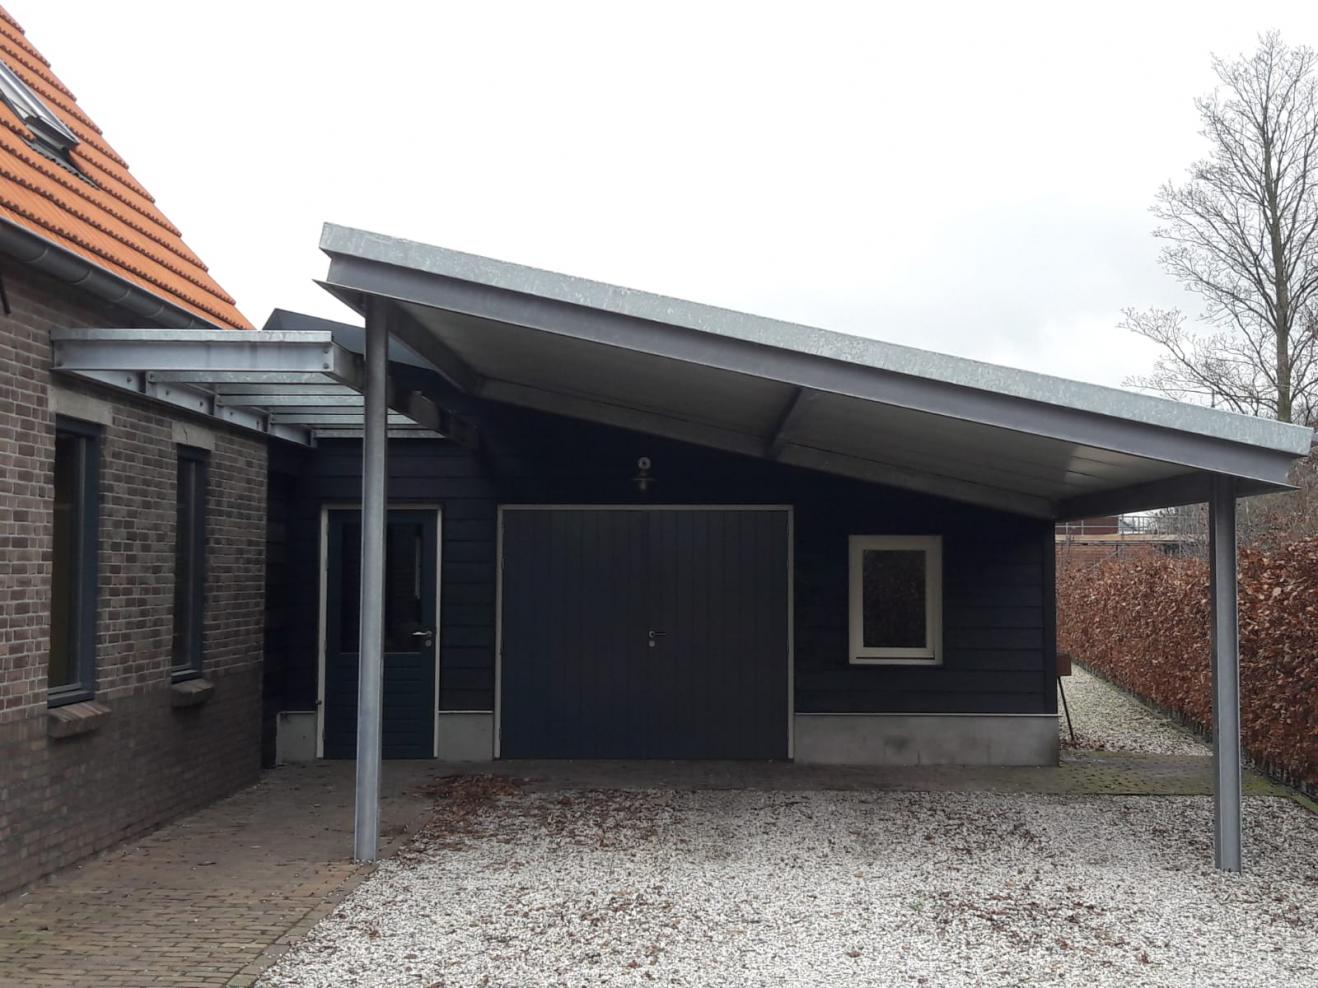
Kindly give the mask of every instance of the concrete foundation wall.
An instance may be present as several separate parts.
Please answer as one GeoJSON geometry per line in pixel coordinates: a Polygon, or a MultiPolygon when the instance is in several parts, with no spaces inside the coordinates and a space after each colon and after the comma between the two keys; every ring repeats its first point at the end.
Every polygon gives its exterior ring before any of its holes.
{"type": "Polygon", "coordinates": [[[317,756],[317,716],[315,711],[280,711],[277,718],[276,739],[276,765],[314,761],[317,756]]]}
{"type": "Polygon", "coordinates": [[[878,765],[1054,765],[1058,763],[1058,731],[1056,715],[908,714],[798,714],[795,718],[795,760],[800,763],[878,765]]]}
{"type": "Polygon", "coordinates": [[[492,712],[460,712],[440,711],[438,715],[438,760],[452,762],[489,761],[493,759],[494,724],[492,712]]]}

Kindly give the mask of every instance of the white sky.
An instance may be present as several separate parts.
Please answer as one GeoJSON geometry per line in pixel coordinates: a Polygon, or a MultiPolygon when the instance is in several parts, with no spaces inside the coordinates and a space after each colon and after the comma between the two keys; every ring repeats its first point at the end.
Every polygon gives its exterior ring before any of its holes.
{"type": "Polygon", "coordinates": [[[1158,269],[1149,206],[1159,182],[1179,177],[1204,148],[1191,100],[1212,87],[1209,53],[1237,54],[1274,26],[1293,44],[1318,45],[1318,2],[995,4],[472,3],[129,0],[4,0],[9,10],[220,281],[258,326],[275,306],[357,321],[311,281],[327,271],[316,241],[326,220],[596,279],[1010,365],[1113,385],[1152,363],[1151,346],[1116,328],[1122,306],[1197,305],[1158,269]]]}

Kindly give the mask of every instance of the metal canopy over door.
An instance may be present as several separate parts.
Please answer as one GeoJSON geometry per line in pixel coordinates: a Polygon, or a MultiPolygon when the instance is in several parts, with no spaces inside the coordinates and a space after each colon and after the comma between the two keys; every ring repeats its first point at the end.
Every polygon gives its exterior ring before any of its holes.
{"type": "Polygon", "coordinates": [[[500,754],[509,758],[779,759],[788,757],[789,515],[788,509],[547,508],[505,508],[502,517],[500,754]]]}
{"type": "MultiPolygon", "coordinates": [[[[434,758],[436,662],[437,512],[433,510],[391,510],[388,514],[385,551],[384,679],[382,712],[383,758],[434,758]]],[[[326,758],[354,758],[356,752],[361,524],[358,510],[332,510],[327,513],[324,697],[323,753],[326,758]]]]}

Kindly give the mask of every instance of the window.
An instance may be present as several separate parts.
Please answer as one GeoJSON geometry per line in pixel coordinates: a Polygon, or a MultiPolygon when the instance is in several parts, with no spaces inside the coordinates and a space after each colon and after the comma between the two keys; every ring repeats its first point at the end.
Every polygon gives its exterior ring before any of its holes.
{"type": "Polygon", "coordinates": [[[75,171],[69,152],[80,142],[73,132],[8,65],[0,61],[0,98],[30,130],[32,137],[29,142],[32,147],[47,157],[75,171]]]}
{"type": "Polygon", "coordinates": [[[99,433],[95,426],[58,417],[55,438],[50,633],[48,669],[49,702],[54,705],[88,699],[93,695],[95,674],[95,622],[97,582],[99,433]]]}
{"type": "Polygon", "coordinates": [[[176,680],[200,674],[202,666],[202,625],[205,588],[205,518],[207,483],[207,452],[187,446],[179,446],[177,460],[176,517],[172,656],[173,676],[176,680]]]}
{"type": "MultiPolygon", "coordinates": [[[[384,652],[410,652],[419,650],[419,638],[425,637],[426,624],[423,591],[425,553],[423,524],[390,517],[386,529],[384,609],[384,652]]],[[[355,520],[344,523],[342,544],[343,574],[343,605],[339,622],[340,647],[344,652],[357,653],[360,647],[360,637],[361,523],[355,520]]]]}
{"type": "Polygon", "coordinates": [[[851,536],[850,541],[850,662],[855,663],[938,663],[942,661],[941,635],[942,541],[938,536],[851,536]]]}

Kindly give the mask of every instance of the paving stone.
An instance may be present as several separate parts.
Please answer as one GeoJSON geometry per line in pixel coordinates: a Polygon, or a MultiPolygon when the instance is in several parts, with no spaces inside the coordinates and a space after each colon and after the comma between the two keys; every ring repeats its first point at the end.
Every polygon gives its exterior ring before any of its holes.
{"type": "MultiPolygon", "coordinates": [[[[253,984],[258,974],[287,948],[264,953],[354,878],[368,871],[351,861],[353,765],[327,762],[268,771],[260,783],[130,844],[118,847],[0,904],[0,986],[140,988],[253,984]]],[[[433,763],[387,763],[382,780],[383,830],[406,837],[424,815],[429,802],[415,793],[416,785],[436,772],[433,763]]]]}

